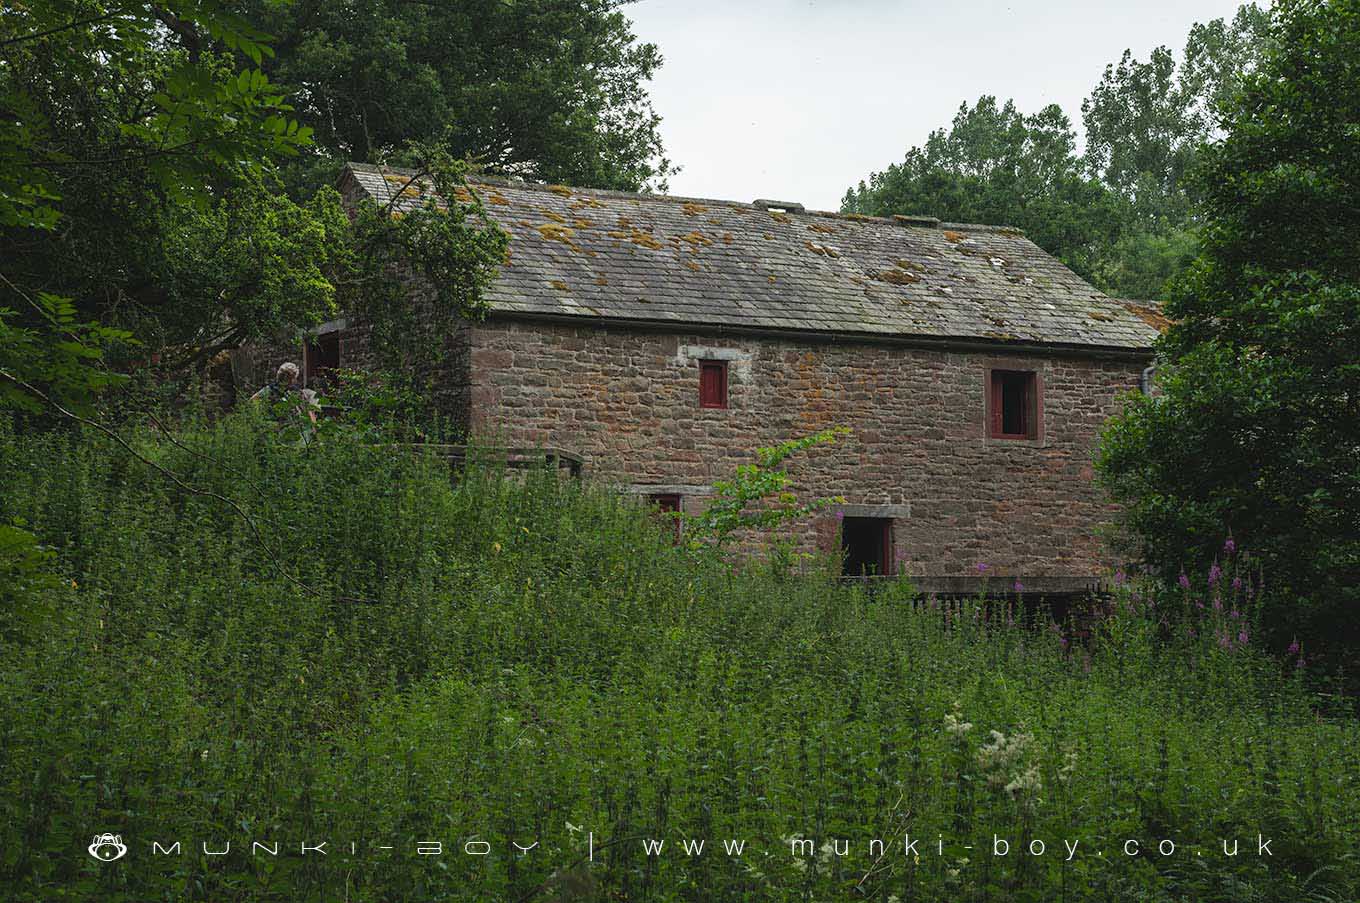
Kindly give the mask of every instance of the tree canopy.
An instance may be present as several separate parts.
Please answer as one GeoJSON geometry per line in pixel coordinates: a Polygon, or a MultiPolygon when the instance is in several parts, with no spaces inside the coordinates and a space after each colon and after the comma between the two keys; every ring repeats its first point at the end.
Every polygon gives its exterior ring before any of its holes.
{"type": "Polygon", "coordinates": [[[910,148],[903,163],[891,165],[847,193],[842,208],[848,212],[885,216],[895,213],[928,213],[946,220],[1010,225],[1024,230],[1032,239],[1079,273],[1091,277],[1096,264],[1095,253],[1118,237],[1120,199],[1084,173],[1075,151],[1076,137],[1069,118],[1054,104],[1033,115],[1022,115],[1011,100],[999,105],[995,97],[985,95],[972,106],[962,104],[949,130],[932,131],[923,147],[910,148]]]}
{"type": "Polygon", "coordinates": [[[316,131],[313,169],[331,171],[342,160],[376,163],[400,154],[408,140],[444,139],[451,152],[491,171],[549,182],[630,190],[663,184],[672,167],[664,157],[656,116],[644,85],[662,62],[656,45],[636,41],[619,0],[470,0],[454,3],[418,3],[407,0],[364,0],[342,4],[305,0],[285,5],[270,0],[240,0],[239,13],[275,36],[276,55],[263,62],[266,73],[291,89],[299,118],[316,131]]]}
{"type": "Polygon", "coordinates": [[[875,174],[846,193],[842,209],[866,214],[927,213],[944,219],[1016,226],[1092,283],[1118,296],[1160,300],[1166,281],[1187,264],[1194,251],[1194,222],[1184,177],[1199,145],[1213,135],[1219,106],[1232,96],[1262,50],[1266,13],[1251,4],[1241,7],[1233,19],[1193,25],[1178,63],[1170,49],[1160,46],[1143,62],[1126,51],[1118,64],[1111,64],[1082,106],[1085,148],[1080,155],[1070,119],[1055,105],[1026,116],[1009,101],[1000,105],[990,95],[962,105],[949,130],[933,131],[923,146],[909,149],[904,161],[875,174]]]}

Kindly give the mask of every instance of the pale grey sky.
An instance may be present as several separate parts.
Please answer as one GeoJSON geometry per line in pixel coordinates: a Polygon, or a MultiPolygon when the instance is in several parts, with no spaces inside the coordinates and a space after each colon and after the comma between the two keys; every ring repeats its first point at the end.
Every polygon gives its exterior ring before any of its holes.
{"type": "Polygon", "coordinates": [[[657,44],[666,60],[650,88],[668,154],[684,170],[670,179],[670,193],[744,201],[767,198],[799,202],[813,209],[837,209],[846,187],[897,160],[935,128],[948,125],[959,105],[988,93],[1014,100],[1026,114],[1056,101],[1080,129],[1080,105],[1102,74],[1129,47],[1139,59],[1163,43],[1179,54],[1191,24],[1234,15],[1238,0],[1185,0],[1006,2],[961,0],[643,0],[624,8],[640,38],[657,44]]]}

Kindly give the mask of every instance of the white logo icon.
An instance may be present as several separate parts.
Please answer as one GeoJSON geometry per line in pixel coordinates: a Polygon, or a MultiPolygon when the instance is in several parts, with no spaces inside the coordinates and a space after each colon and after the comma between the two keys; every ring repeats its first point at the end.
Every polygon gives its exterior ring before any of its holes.
{"type": "Polygon", "coordinates": [[[106,833],[95,836],[93,841],[88,848],[89,855],[101,861],[110,862],[119,859],[127,852],[127,847],[121,842],[121,836],[106,833]]]}

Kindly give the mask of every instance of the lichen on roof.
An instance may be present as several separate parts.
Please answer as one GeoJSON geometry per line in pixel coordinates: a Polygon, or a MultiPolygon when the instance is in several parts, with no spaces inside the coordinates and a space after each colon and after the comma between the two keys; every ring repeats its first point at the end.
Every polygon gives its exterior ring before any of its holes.
{"type": "MultiPolygon", "coordinates": [[[[762,208],[738,202],[625,193],[473,177],[469,187],[486,202],[485,214],[515,232],[513,266],[505,266],[486,294],[492,315],[550,314],[716,326],[1031,343],[1145,352],[1167,320],[1156,309],[1106,297],[1012,228],[936,222],[924,216],[898,219],[762,208]],[[591,298],[589,308],[572,299],[572,287],[591,298]]],[[[355,164],[347,169],[347,197],[356,189],[401,215],[429,201],[403,194],[411,173],[355,164]]]]}

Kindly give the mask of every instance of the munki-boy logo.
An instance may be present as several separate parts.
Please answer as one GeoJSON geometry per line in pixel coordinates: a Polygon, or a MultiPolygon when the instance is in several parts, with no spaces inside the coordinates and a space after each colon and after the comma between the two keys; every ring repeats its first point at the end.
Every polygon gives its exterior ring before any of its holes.
{"type": "Polygon", "coordinates": [[[121,840],[121,836],[106,833],[95,836],[88,849],[89,854],[96,859],[105,862],[110,862],[118,859],[127,853],[127,848],[121,840]]]}

